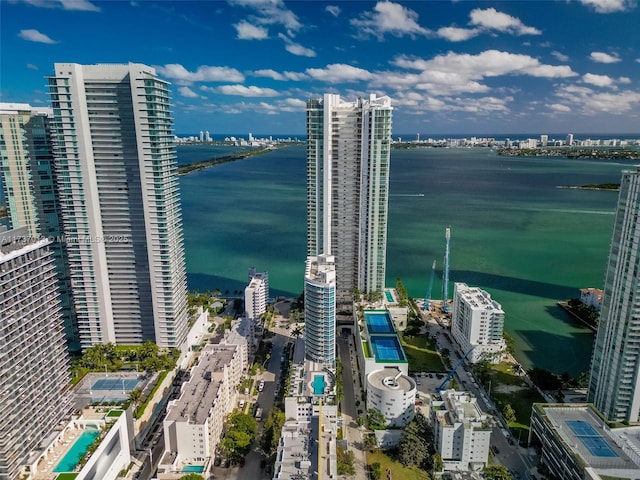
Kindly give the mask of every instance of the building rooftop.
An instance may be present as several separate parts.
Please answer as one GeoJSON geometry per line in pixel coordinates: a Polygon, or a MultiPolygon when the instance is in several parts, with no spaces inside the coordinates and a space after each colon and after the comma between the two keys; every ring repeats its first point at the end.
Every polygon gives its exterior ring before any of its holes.
{"type": "Polygon", "coordinates": [[[416,389],[416,384],[411,378],[403,374],[398,368],[392,367],[387,367],[379,370],[376,370],[369,374],[368,380],[371,385],[382,390],[396,391],[401,390],[407,392],[416,389]]]}
{"type": "Polygon", "coordinates": [[[202,351],[198,360],[198,364],[192,369],[190,382],[183,384],[180,398],[170,408],[167,419],[173,421],[184,421],[199,424],[203,424],[209,416],[209,412],[217,397],[223,380],[223,371],[231,362],[238,348],[236,345],[207,345],[202,351]]]}

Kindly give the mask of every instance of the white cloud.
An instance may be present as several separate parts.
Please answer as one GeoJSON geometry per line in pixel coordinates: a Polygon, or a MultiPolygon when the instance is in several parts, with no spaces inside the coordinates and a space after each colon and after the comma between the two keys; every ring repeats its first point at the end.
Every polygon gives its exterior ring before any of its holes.
{"type": "Polygon", "coordinates": [[[279,32],[278,37],[281,38],[285,43],[285,50],[294,55],[299,56],[311,57],[315,57],[316,55],[315,51],[309,48],[307,48],[293,41],[285,35],[279,32]]]}
{"type": "Polygon", "coordinates": [[[582,4],[589,7],[593,9],[598,13],[607,13],[620,12],[635,7],[635,0],[579,0],[582,4]]]}
{"type": "Polygon", "coordinates": [[[566,62],[569,61],[569,56],[557,51],[552,51],[551,54],[553,56],[558,60],[562,62],[566,62]]]}
{"type": "Polygon", "coordinates": [[[276,71],[272,69],[262,69],[251,72],[253,76],[263,77],[270,78],[274,80],[284,81],[291,80],[304,80],[308,78],[307,74],[295,72],[290,72],[286,71],[281,73],[276,71]]]}
{"type": "Polygon", "coordinates": [[[553,104],[551,104],[550,107],[551,109],[557,112],[570,112],[571,110],[571,108],[563,104],[555,103],[553,104]]]}
{"type": "Polygon", "coordinates": [[[237,38],[243,40],[260,40],[268,38],[268,31],[266,28],[253,25],[248,22],[243,20],[243,21],[233,25],[236,30],[237,34],[237,38]]]}
{"type": "Polygon", "coordinates": [[[183,96],[189,98],[195,98],[199,97],[199,95],[188,87],[184,86],[179,88],[178,87],[178,92],[183,96]]]}
{"type": "Polygon", "coordinates": [[[640,92],[629,90],[621,91],[613,93],[609,92],[597,92],[590,88],[571,85],[565,85],[560,87],[555,95],[565,103],[574,104],[574,109],[581,112],[586,115],[591,115],[599,113],[607,113],[617,115],[637,110],[640,106],[640,92]]]}
{"type": "Polygon", "coordinates": [[[582,76],[583,82],[590,84],[603,87],[606,86],[610,86],[614,84],[613,79],[606,75],[600,75],[588,73],[582,76]]]}
{"type": "Polygon", "coordinates": [[[35,29],[24,29],[19,32],[18,36],[23,39],[29,41],[38,43],[53,44],[58,43],[45,34],[42,33],[35,29]]]}
{"type": "Polygon", "coordinates": [[[498,11],[494,8],[481,9],[477,8],[470,12],[471,24],[480,27],[492,30],[496,30],[517,35],[539,35],[543,32],[535,28],[524,25],[520,19],[498,11]]]}
{"type": "Polygon", "coordinates": [[[620,62],[622,60],[615,54],[611,55],[603,52],[592,52],[590,55],[590,59],[595,62],[601,63],[605,63],[607,64],[620,62]]]}
{"type": "Polygon", "coordinates": [[[299,112],[304,112],[306,109],[306,102],[297,98],[287,98],[280,104],[280,108],[282,111],[299,112]]]}
{"type": "Polygon", "coordinates": [[[454,42],[465,41],[476,36],[480,33],[480,29],[472,29],[453,27],[442,27],[436,32],[439,37],[444,38],[450,41],[454,42]]]}
{"type": "Polygon", "coordinates": [[[88,11],[99,12],[100,8],[86,0],[9,0],[16,3],[23,2],[36,7],[47,8],[60,8],[65,10],[88,11]]]}
{"type": "Polygon", "coordinates": [[[619,83],[625,84],[629,84],[631,83],[631,79],[628,77],[619,77],[618,80],[619,83]]]}
{"type": "Polygon", "coordinates": [[[168,65],[156,67],[158,71],[161,75],[170,79],[186,82],[201,82],[205,81],[212,82],[226,82],[231,81],[236,82],[240,82],[244,81],[244,75],[237,70],[229,67],[205,66],[207,65],[199,66],[195,72],[190,72],[183,66],[179,64],[166,64],[168,65]]]}
{"type": "Polygon", "coordinates": [[[33,64],[30,63],[26,64],[26,66],[28,69],[36,70],[39,70],[39,67],[33,64]]]}
{"type": "Polygon", "coordinates": [[[329,5],[325,7],[325,11],[326,11],[335,17],[338,17],[341,12],[341,10],[339,6],[335,5],[329,5]]]}
{"type": "Polygon", "coordinates": [[[417,35],[425,36],[430,32],[418,24],[418,14],[414,11],[399,4],[388,1],[378,1],[375,6],[373,11],[363,12],[359,18],[352,19],[350,23],[354,26],[359,29],[358,35],[364,37],[372,35],[382,40],[384,35],[388,33],[398,37],[406,35],[413,37],[417,35]]]}
{"type": "Polygon", "coordinates": [[[263,88],[255,86],[246,86],[237,84],[235,85],[225,85],[213,88],[207,88],[207,90],[213,91],[227,95],[232,95],[246,97],[272,97],[280,95],[277,91],[269,88],[263,88]]]}
{"type": "Polygon", "coordinates": [[[307,68],[306,73],[315,80],[323,81],[328,83],[349,82],[355,82],[373,79],[373,75],[369,71],[345,64],[333,64],[327,65],[324,69],[312,68],[307,68]]]}
{"type": "Polygon", "coordinates": [[[283,0],[228,0],[229,4],[240,6],[254,10],[255,14],[250,16],[250,23],[254,23],[260,25],[281,25],[286,29],[290,36],[292,36],[303,27],[294,13],[285,6],[283,0]]]}

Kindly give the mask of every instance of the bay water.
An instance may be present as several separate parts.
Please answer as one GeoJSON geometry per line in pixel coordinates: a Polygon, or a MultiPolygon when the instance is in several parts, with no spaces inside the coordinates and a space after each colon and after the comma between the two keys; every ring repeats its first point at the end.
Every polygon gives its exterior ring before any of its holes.
{"type": "MultiPolygon", "coordinates": [[[[619,182],[622,171],[633,164],[610,160],[573,160],[554,157],[506,157],[486,148],[456,148],[392,149],[391,164],[387,260],[387,286],[393,286],[400,277],[412,297],[425,297],[433,260],[437,260],[437,271],[431,298],[440,299],[445,227],[451,227],[449,298],[455,281],[486,289],[505,311],[505,331],[513,337],[518,359],[526,369],[534,366],[575,375],[588,370],[594,333],[567,316],[555,303],[578,296],[580,287],[602,287],[617,198],[617,192],[558,188],[562,186],[619,182]]],[[[248,266],[269,272],[271,295],[297,296],[302,292],[306,244],[305,147],[293,146],[185,175],[180,179],[189,288],[235,294],[245,289],[248,266]]],[[[231,154],[230,147],[179,146],[179,164],[231,154]]]]}

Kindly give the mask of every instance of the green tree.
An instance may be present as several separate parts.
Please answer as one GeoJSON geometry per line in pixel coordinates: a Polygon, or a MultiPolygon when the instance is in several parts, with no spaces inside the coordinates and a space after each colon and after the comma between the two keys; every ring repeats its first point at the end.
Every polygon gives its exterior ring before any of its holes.
{"type": "Polygon", "coordinates": [[[514,423],[516,420],[516,414],[513,408],[510,403],[509,405],[508,402],[504,407],[502,412],[505,419],[508,423],[514,423]]]}
{"type": "Polygon", "coordinates": [[[286,419],[284,412],[276,407],[273,407],[265,420],[261,443],[263,451],[269,456],[276,453],[277,446],[281,435],[281,431],[286,419]]]}
{"type": "Polygon", "coordinates": [[[204,477],[198,474],[192,473],[190,473],[181,477],[180,476],[180,480],[204,480],[204,477]]]}
{"type": "Polygon", "coordinates": [[[371,480],[380,480],[382,476],[382,470],[381,465],[379,462],[375,462],[370,465],[370,476],[371,480]]]}
{"type": "Polygon", "coordinates": [[[337,471],[338,475],[355,475],[355,464],[354,466],[355,456],[353,452],[354,451],[346,450],[340,446],[336,446],[337,467],[337,471]]]}
{"type": "Polygon", "coordinates": [[[541,389],[544,390],[557,390],[561,388],[562,384],[561,380],[557,376],[551,372],[547,370],[538,367],[532,369],[527,372],[533,383],[541,389]]]}
{"type": "Polygon", "coordinates": [[[511,480],[511,476],[508,471],[506,467],[502,465],[487,465],[483,470],[483,475],[486,480],[511,480]]]}
{"type": "Polygon", "coordinates": [[[142,395],[142,391],[140,388],[136,387],[130,392],[129,397],[130,401],[134,404],[134,406],[138,404],[141,399],[142,395]]]}
{"type": "Polygon", "coordinates": [[[367,412],[367,422],[368,428],[372,430],[383,429],[387,426],[387,422],[383,414],[374,409],[369,409],[367,412]]]}
{"type": "Polygon", "coordinates": [[[442,472],[444,468],[444,464],[442,458],[443,457],[439,454],[437,453],[433,455],[433,470],[431,470],[435,473],[440,472],[442,472]]]}
{"type": "Polygon", "coordinates": [[[398,460],[405,466],[415,466],[428,471],[433,467],[433,460],[432,456],[435,452],[433,444],[433,437],[431,428],[427,420],[422,414],[418,413],[413,420],[405,428],[398,444],[398,460]]]}

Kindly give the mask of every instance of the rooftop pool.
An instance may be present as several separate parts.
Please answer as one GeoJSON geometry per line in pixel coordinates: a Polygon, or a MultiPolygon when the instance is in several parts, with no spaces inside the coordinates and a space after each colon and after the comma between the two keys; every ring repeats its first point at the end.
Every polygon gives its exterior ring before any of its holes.
{"type": "Polygon", "coordinates": [[[73,472],[82,458],[87,452],[89,448],[100,434],[100,431],[96,429],[85,429],[83,432],[73,444],[69,450],[51,472],[57,473],[66,472],[73,472]]]}

